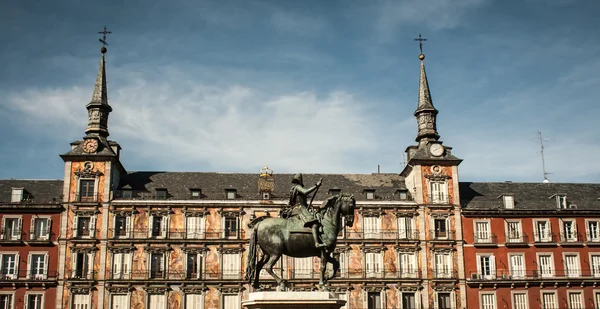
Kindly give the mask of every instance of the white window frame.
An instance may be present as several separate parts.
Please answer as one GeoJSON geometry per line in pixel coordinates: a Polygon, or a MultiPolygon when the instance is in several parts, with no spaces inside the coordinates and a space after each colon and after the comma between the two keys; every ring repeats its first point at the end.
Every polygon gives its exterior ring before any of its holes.
{"type": "Polygon", "coordinates": [[[380,216],[366,216],[368,217],[363,217],[363,226],[364,238],[367,239],[377,239],[381,238],[382,225],[382,221],[380,216]]]}
{"type": "Polygon", "coordinates": [[[147,266],[149,278],[155,278],[159,279],[168,278],[167,274],[168,268],[167,270],[168,262],[167,264],[168,258],[168,254],[167,252],[157,253],[148,252],[148,268],[147,266]],[[162,255],[162,262],[163,263],[159,264],[159,269],[155,270],[154,274],[152,271],[152,262],[153,264],[152,257],[154,255],[162,255]],[[162,276],[156,276],[155,273],[161,272],[162,270],[162,276]]]}
{"type": "Polygon", "coordinates": [[[185,216],[185,223],[186,239],[205,239],[206,235],[206,216],[185,216]]]}
{"type": "Polygon", "coordinates": [[[515,207],[515,202],[514,197],[515,196],[506,194],[502,196],[503,200],[504,208],[507,209],[514,209],[515,207]]]}
{"type": "Polygon", "coordinates": [[[442,240],[445,239],[450,239],[451,231],[450,222],[449,217],[433,217],[431,220],[432,232],[433,230],[434,235],[432,235],[434,239],[442,240]],[[444,232],[445,236],[442,235],[437,233],[442,233],[437,230],[436,231],[436,226],[435,224],[436,220],[444,220],[445,222],[445,227],[446,231],[444,232]]]}
{"type": "Polygon", "coordinates": [[[11,193],[11,203],[19,203],[23,201],[24,199],[24,195],[25,191],[24,188],[12,188],[11,193]]]}
{"type": "Polygon", "coordinates": [[[398,268],[400,272],[399,274],[401,278],[417,278],[419,270],[417,259],[417,252],[398,252],[398,268]]]}
{"type": "Polygon", "coordinates": [[[78,272],[77,265],[77,255],[80,254],[87,255],[87,260],[88,258],[87,265],[87,272],[83,274],[83,268],[82,271],[82,279],[93,279],[94,275],[94,267],[93,269],[94,261],[94,253],[92,252],[88,253],[82,252],[73,252],[72,255],[72,263],[71,278],[77,278],[76,273],[78,272]]]}
{"type": "Polygon", "coordinates": [[[544,289],[540,290],[541,309],[554,309],[559,308],[557,294],[556,290],[542,290],[544,289]],[[545,301],[544,295],[548,295],[551,294],[553,295],[553,304],[550,306],[546,306],[545,301]]]}
{"type": "Polygon", "coordinates": [[[522,279],[526,278],[527,274],[526,273],[525,257],[525,253],[520,252],[516,252],[514,253],[509,253],[508,258],[509,269],[511,278],[514,279],[522,279]],[[513,262],[513,256],[516,257],[520,257],[521,263],[520,267],[515,267],[514,263],[513,262]]]}
{"type": "Polygon", "coordinates": [[[505,221],[506,233],[506,242],[509,243],[520,243],[525,242],[522,230],[522,224],[521,220],[507,220],[505,221]],[[518,229],[514,230],[511,229],[511,224],[515,225],[514,224],[518,225],[518,229]]]}
{"type": "Polygon", "coordinates": [[[71,297],[71,309],[91,309],[91,295],[89,294],[72,294],[71,297]],[[76,303],[77,299],[77,298],[81,298],[81,303],[76,303]]]}
{"type": "Polygon", "coordinates": [[[594,304],[596,309],[600,309],[600,290],[598,289],[594,289],[593,292],[594,304]]]}
{"type": "Polygon", "coordinates": [[[147,217],[149,218],[148,227],[148,238],[164,239],[168,237],[168,233],[170,222],[170,216],[168,215],[155,215],[151,214],[147,217]],[[160,225],[161,224],[160,228],[159,235],[153,236],[154,224],[154,218],[156,217],[162,217],[160,225]]]}
{"type": "Polygon", "coordinates": [[[205,261],[204,254],[200,252],[187,252],[185,255],[185,274],[186,278],[193,279],[201,279],[203,275],[205,265],[204,263],[205,261]],[[188,277],[189,263],[188,263],[190,255],[191,256],[195,256],[195,261],[197,269],[198,270],[195,277],[188,277]]]}
{"type": "Polygon", "coordinates": [[[491,280],[496,279],[496,273],[495,256],[491,253],[484,253],[480,254],[476,254],[477,269],[478,275],[479,275],[481,279],[487,280],[491,280]],[[484,258],[488,259],[488,264],[489,270],[484,271],[482,268],[483,265],[481,263],[484,258]]]}
{"type": "Polygon", "coordinates": [[[600,278],[600,252],[590,252],[589,254],[589,258],[591,270],[591,275],[596,278],[600,278]]]}
{"type": "Polygon", "coordinates": [[[578,240],[578,233],[577,224],[575,219],[569,219],[562,219],[560,220],[561,224],[560,226],[562,233],[562,241],[567,242],[577,242],[578,240]],[[568,223],[569,224],[571,225],[571,231],[567,231],[566,227],[568,223]]]}
{"type": "Polygon", "coordinates": [[[125,303],[126,308],[130,308],[131,306],[131,294],[130,292],[128,293],[110,293],[109,296],[109,308],[112,309],[124,309],[122,308],[115,308],[114,305],[114,296],[125,296],[126,298],[126,305],[125,303]]]}
{"type": "Polygon", "coordinates": [[[224,253],[220,254],[221,264],[221,275],[223,279],[240,279],[242,274],[241,273],[241,263],[242,255],[240,251],[235,253],[224,253]]]}
{"type": "Polygon", "coordinates": [[[568,308],[571,309],[583,309],[585,308],[585,304],[584,291],[582,290],[567,290],[567,298],[568,308]],[[575,304],[574,305],[573,300],[577,300],[573,298],[572,297],[573,294],[577,294],[579,296],[578,303],[580,304],[575,304]]]}
{"type": "Polygon", "coordinates": [[[497,304],[496,293],[494,292],[480,292],[479,294],[479,298],[480,308],[483,309],[497,309],[497,304]],[[484,303],[485,298],[486,299],[491,300],[491,303],[484,303]]]}
{"type": "Polygon", "coordinates": [[[399,239],[407,240],[412,240],[416,239],[414,230],[415,222],[414,217],[410,216],[401,216],[397,218],[397,223],[399,239]]]}
{"type": "Polygon", "coordinates": [[[220,297],[219,308],[224,309],[239,309],[241,305],[240,294],[238,293],[222,293],[220,297]],[[230,297],[236,297],[236,300],[231,301],[236,305],[234,306],[226,306],[225,303],[225,298],[229,296],[230,297]]]}
{"type": "Polygon", "coordinates": [[[0,240],[6,240],[17,241],[22,239],[22,216],[6,215],[2,217],[2,228],[0,231],[0,240]],[[7,219],[17,219],[16,223],[16,227],[11,227],[10,234],[7,234],[7,219]]]}
{"type": "Polygon", "coordinates": [[[30,234],[29,239],[32,240],[50,240],[52,221],[51,217],[49,216],[32,216],[31,221],[30,230],[30,234]],[[37,230],[36,227],[36,222],[41,221],[42,221],[45,220],[46,222],[46,226],[45,231],[40,231],[39,235],[36,235],[37,230]]]}
{"type": "Polygon", "coordinates": [[[241,234],[241,228],[240,223],[241,221],[239,216],[222,216],[221,222],[223,229],[222,233],[222,237],[225,239],[239,239],[239,238],[241,234]],[[226,220],[229,219],[234,219],[236,223],[236,228],[235,233],[231,233],[233,234],[231,235],[228,234],[228,230],[226,228],[226,220]]]}
{"type": "Polygon", "coordinates": [[[26,292],[24,299],[24,308],[27,309],[44,309],[45,297],[45,293],[41,292],[26,292]],[[39,308],[30,308],[29,303],[31,295],[32,296],[40,296],[41,298],[40,303],[41,303],[39,308]]]}
{"type": "Polygon", "coordinates": [[[148,309],[167,309],[168,307],[168,300],[167,293],[154,293],[152,294],[147,294],[147,302],[145,308],[148,309]],[[162,297],[161,303],[162,302],[163,303],[161,306],[160,302],[158,305],[152,306],[152,300],[153,296],[156,297],[162,297]]]}
{"type": "Polygon", "coordinates": [[[133,259],[133,252],[112,252],[112,279],[129,279],[131,278],[133,259]]]}
{"type": "Polygon", "coordinates": [[[432,180],[428,182],[429,186],[429,195],[431,204],[446,204],[449,202],[448,193],[448,185],[447,181],[436,181],[432,180]]]}
{"type": "Polygon", "coordinates": [[[555,275],[555,268],[554,257],[553,253],[543,252],[536,254],[537,266],[538,266],[539,276],[542,278],[553,278],[555,275]],[[550,264],[545,267],[547,269],[544,269],[542,263],[541,264],[542,259],[540,258],[543,256],[549,256],[549,260],[550,264]]]}
{"type": "Polygon", "coordinates": [[[365,309],[368,308],[368,302],[369,302],[368,298],[368,294],[371,293],[379,293],[379,302],[380,302],[378,306],[380,308],[385,308],[386,302],[385,293],[383,290],[379,292],[370,292],[366,291],[363,293],[364,297],[364,307],[365,309]]]}
{"type": "Polygon", "coordinates": [[[39,280],[46,280],[48,277],[48,262],[49,256],[48,252],[43,252],[31,251],[28,256],[27,267],[27,277],[28,279],[39,280]],[[38,267],[36,266],[31,264],[33,261],[33,255],[44,256],[44,261],[42,267],[42,274],[33,274],[32,272],[35,266],[36,269],[38,267]]]}
{"type": "Polygon", "coordinates": [[[378,252],[364,252],[364,262],[365,278],[382,278],[383,272],[385,266],[383,260],[383,252],[382,251],[378,252]]]}
{"type": "Polygon", "coordinates": [[[2,279],[15,280],[19,278],[19,263],[20,257],[19,252],[0,252],[0,274],[2,274],[2,279]],[[5,274],[7,266],[8,265],[4,265],[4,258],[6,255],[15,256],[14,261],[14,266],[10,268],[14,269],[13,270],[11,274],[5,274]]]}
{"type": "Polygon", "coordinates": [[[586,219],[585,222],[587,241],[590,242],[599,243],[600,241],[600,220],[594,219],[586,219]],[[591,229],[590,228],[591,223],[595,224],[595,228],[591,229]]]}
{"type": "Polygon", "coordinates": [[[509,308],[518,309],[529,309],[529,298],[528,291],[526,290],[514,290],[512,291],[511,292],[511,301],[512,307],[509,308]],[[525,299],[524,306],[517,306],[516,301],[516,295],[525,295],[525,299]]]}
{"type": "Polygon", "coordinates": [[[365,198],[368,200],[374,200],[375,198],[375,191],[373,190],[366,190],[365,193],[365,198]]]}
{"type": "Polygon", "coordinates": [[[182,307],[182,308],[189,309],[204,309],[205,298],[205,294],[203,293],[186,293],[183,295],[184,303],[182,307]],[[195,303],[193,298],[199,298],[199,301],[195,299],[195,303]],[[190,305],[189,302],[193,302],[190,305]],[[192,298],[191,300],[188,298],[192,298]]]}
{"type": "Polygon", "coordinates": [[[536,242],[551,242],[552,240],[552,230],[551,221],[548,219],[535,219],[537,220],[533,220],[534,230],[534,237],[536,242]],[[541,233],[540,235],[540,232],[538,228],[538,224],[542,222],[546,222],[546,230],[541,233]]]}
{"type": "MultiPolygon", "coordinates": [[[[565,276],[571,278],[577,278],[581,277],[581,264],[580,260],[579,253],[575,252],[563,252],[563,258],[564,264],[565,276]],[[572,256],[576,257],[570,262],[574,262],[574,264],[569,262],[566,257],[572,257],[572,256]],[[573,265],[568,265],[571,264],[573,265]]],[[[571,259],[573,258],[568,258],[571,259]]]]}
{"type": "Polygon", "coordinates": [[[474,220],[473,222],[475,234],[474,235],[475,240],[474,238],[476,244],[487,243],[492,243],[493,239],[492,240],[491,223],[489,220],[474,220]]]}
{"type": "Polygon", "coordinates": [[[566,195],[558,194],[556,196],[557,209],[568,209],[567,197],[566,195]]]}
{"type": "Polygon", "coordinates": [[[293,258],[294,272],[293,278],[298,279],[303,279],[310,278],[314,276],[314,261],[313,257],[307,257],[303,258],[293,258]]]}
{"type": "Polygon", "coordinates": [[[404,308],[403,303],[403,298],[404,294],[411,294],[413,295],[415,300],[415,304],[414,309],[421,308],[421,293],[418,291],[400,291],[402,292],[398,292],[398,307],[401,309],[412,309],[410,308],[404,308]]]}
{"type": "Polygon", "coordinates": [[[130,238],[133,225],[132,223],[133,221],[132,215],[119,215],[115,214],[113,217],[113,224],[114,238],[130,238]],[[117,235],[117,229],[116,231],[117,223],[117,217],[124,217],[125,219],[125,235],[117,235]]]}
{"type": "Polygon", "coordinates": [[[453,291],[437,291],[433,293],[434,300],[434,308],[436,309],[440,309],[438,302],[438,295],[441,294],[447,294],[449,295],[450,303],[450,308],[456,308],[456,299],[455,292],[453,291]]]}
{"type": "Polygon", "coordinates": [[[237,197],[237,190],[235,189],[227,189],[226,192],[226,199],[229,200],[235,200],[237,197]]]}
{"type": "Polygon", "coordinates": [[[453,257],[451,253],[447,252],[441,253],[443,252],[435,252],[434,255],[434,278],[452,278],[453,270],[453,257]]]}
{"type": "Polygon", "coordinates": [[[75,215],[74,218],[73,236],[78,238],[87,239],[91,239],[95,237],[96,228],[96,215],[86,215],[78,216],[80,215],[75,215]],[[87,217],[90,219],[88,225],[87,229],[89,230],[89,234],[87,236],[85,235],[79,235],[79,217],[83,218],[87,217]]]}

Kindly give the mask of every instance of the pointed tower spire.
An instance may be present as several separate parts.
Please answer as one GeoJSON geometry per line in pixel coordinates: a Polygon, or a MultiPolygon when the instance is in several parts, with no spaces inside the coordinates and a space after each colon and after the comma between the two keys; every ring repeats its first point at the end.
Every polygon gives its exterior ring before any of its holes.
{"type": "Polygon", "coordinates": [[[88,112],[88,124],[85,132],[87,137],[97,136],[105,138],[109,136],[108,127],[108,118],[109,114],[112,110],[112,108],[108,103],[105,63],[105,55],[107,51],[106,34],[111,32],[107,31],[105,27],[103,32],[98,32],[104,35],[100,41],[103,45],[100,50],[102,55],[101,57],[99,70],[94,88],[92,99],[90,103],[86,105],[88,112]]]}
{"type": "Polygon", "coordinates": [[[419,56],[420,62],[420,78],[419,83],[418,106],[413,115],[417,118],[418,128],[418,133],[416,139],[417,142],[422,143],[430,141],[436,141],[440,138],[437,132],[436,119],[438,112],[433,105],[430,93],[424,62],[425,56],[422,52],[422,42],[428,40],[421,37],[421,33],[419,36],[415,41],[419,41],[419,44],[421,53],[419,56]]]}

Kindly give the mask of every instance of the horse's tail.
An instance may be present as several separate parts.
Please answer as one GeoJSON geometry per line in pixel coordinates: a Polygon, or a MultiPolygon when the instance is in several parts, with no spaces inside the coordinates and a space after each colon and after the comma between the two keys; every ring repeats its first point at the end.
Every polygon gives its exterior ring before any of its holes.
{"type": "Polygon", "coordinates": [[[257,249],[257,243],[258,239],[257,237],[258,223],[252,227],[252,232],[249,243],[249,248],[247,258],[245,280],[251,284],[254,279],[256,275],[256,271],[257,249]]]}

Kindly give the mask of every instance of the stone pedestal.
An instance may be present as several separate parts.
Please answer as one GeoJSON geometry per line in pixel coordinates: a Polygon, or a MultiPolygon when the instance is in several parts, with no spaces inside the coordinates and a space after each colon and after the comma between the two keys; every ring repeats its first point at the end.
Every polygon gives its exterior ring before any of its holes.
{"type": "Polygon", "coordinates": [[[256,292],[250,293],[247,300],[242,301],[242,306],[247,309],[339,309],[346,304],[346,300],[340,300],[335,293],[327,292],[295,292],[290,291],[286,292],[256,292]]]}

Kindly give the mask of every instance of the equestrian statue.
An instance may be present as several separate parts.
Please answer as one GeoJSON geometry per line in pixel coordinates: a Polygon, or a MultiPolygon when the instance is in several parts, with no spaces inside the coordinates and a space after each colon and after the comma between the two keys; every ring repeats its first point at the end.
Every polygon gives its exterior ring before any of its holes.
{"type": "Polygon", "coordinates": [[[351,227],[354,221],[355,201],[353,195],[337,195],[327,198],[317,210],[313,211],[311,205],[315,195],[322,183],[322,179],[314,186],[308,189],[304,188],[302,174],[296,174],[292,181],[293,185],[290,191],[288,206],[281,211],[279,219],[265,216],[254,219],[250,222],[251,234],[249,250],[247,258],[245,279],[256,289],[260,289],[259,278],[262,267],[276,280],[279,290],[285,290],[285,282],[273,272],[273,267],[283,255],[301,258],[316,256],[320,258],[320,273],[319,288],[326,290],[326,282],[335,276],[340,266],[339,262],[333,255],[339,233],[342,228],[342,218],[344,218],[345,226],[351,227]],[[333,271],[329,277],[325,277],[326,263],[332,263],[333,271]],[[314,193],[309,204],[308,195],[314,193]]]}

